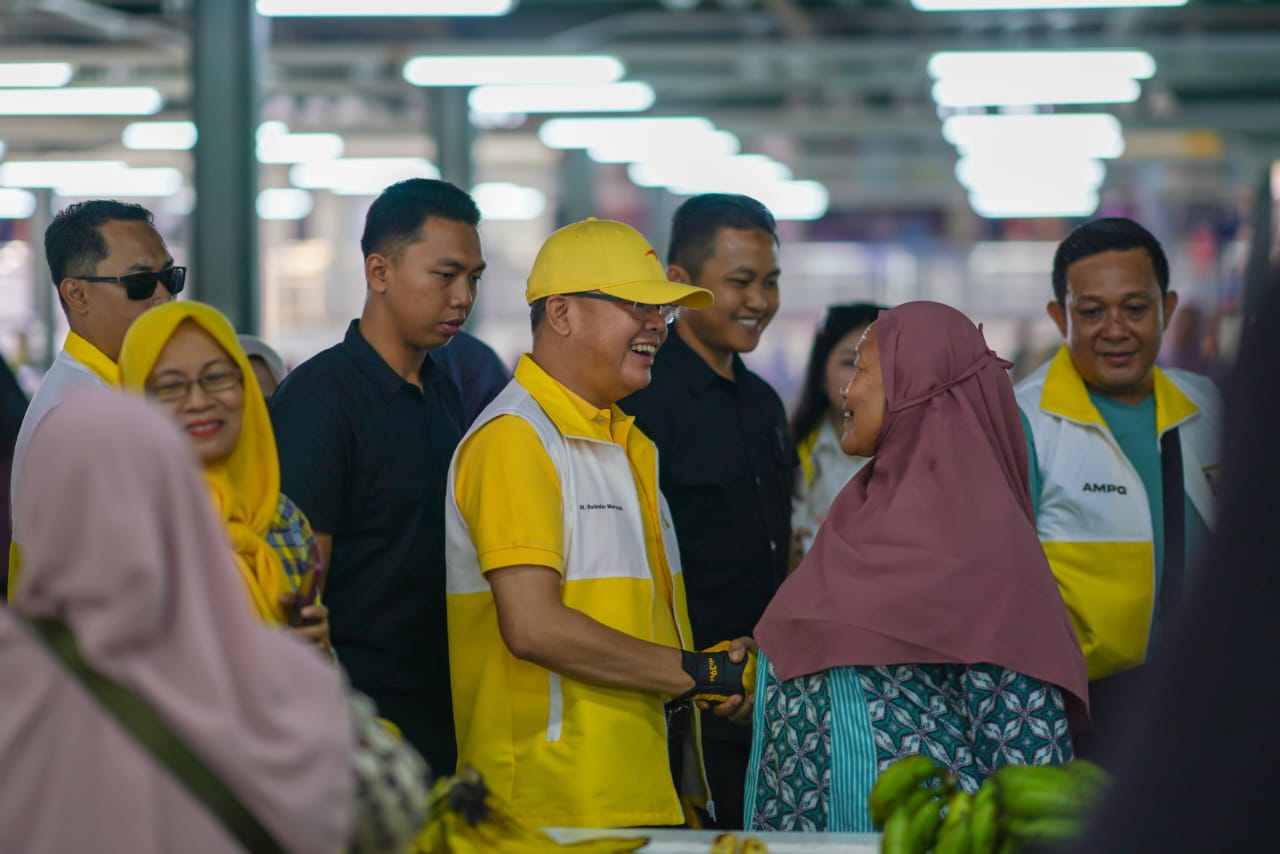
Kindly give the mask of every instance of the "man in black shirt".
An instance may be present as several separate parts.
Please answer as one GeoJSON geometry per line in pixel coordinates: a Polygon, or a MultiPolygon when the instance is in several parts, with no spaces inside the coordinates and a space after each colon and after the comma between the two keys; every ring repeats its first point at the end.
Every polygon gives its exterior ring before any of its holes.
{"type": "Polygon", "coordinates": [[[361,243],[365,259],[366,300],[361,319],[351,322],[344,341],[301,364],[280,386],[270,402],[281,462],[282,488],[309,517],[329,569],[325,597],[329,609],[332,642],[355,687],[374,698],[382,715],[396,724],[439,774],[453,773],[456,760],[445,621],[444,508],[448,465],[462,434],[465,417],[459,392],[428,352],[443,347],[459,332],[473,305],[484,264],[478,232],[479,211],[469,195],[448,183],[414,178],[388,187],[369,208],[361,243]]]}
{"type": "MultiPolygon", "coordinates": [[[[675,212],[669,250],[667,278],[712,290],[716,303],[698,312],[681,310],[666,343],[656,358],[650,386],[619,402],[659,448],[661,490],[669,502],[677,534],[695,643],[701,649],[723,638],[748,636],[786,574],[790,533],[790,472],[794,451],[787,435],[785,409],[771,386],[744,366],[739,354],[753,350],[779,305],[777,242],[773,215],[756,200],[740,195],[708,194],[689,199],[675,212]]],[[[703,747],[717,817],[712,826],[728,829],[743,827],[743,791],[750,746],[749,726],[703,715],[703,747]]]]}

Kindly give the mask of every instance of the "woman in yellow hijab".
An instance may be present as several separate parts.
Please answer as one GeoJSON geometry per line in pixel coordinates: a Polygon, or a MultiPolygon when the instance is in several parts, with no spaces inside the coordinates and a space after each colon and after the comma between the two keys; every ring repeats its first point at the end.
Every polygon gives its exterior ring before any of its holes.
{"type": "Polygon", "coordinates": [[[279,626],[304,624],[297,631],[327,650],[328,644],[327,610],[319,602],[319,551],[309,525],[300,510],[281,493],[277,451],[266,405],[251,365],[227,319],[209,305],[184,300],[149,309],[132,324],[124,340],[119,360],[122,386],[146,396],[169,414],[184,432],[202,464],[214,508],[228,532],[232,552],[256,614],[265,622],[279,626]]]}

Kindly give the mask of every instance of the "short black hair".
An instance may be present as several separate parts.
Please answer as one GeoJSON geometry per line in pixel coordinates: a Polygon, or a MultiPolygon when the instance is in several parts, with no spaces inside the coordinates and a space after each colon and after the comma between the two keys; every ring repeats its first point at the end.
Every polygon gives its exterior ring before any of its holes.
{"type": "Polygon", "coordinates": [[[112,221],[142,221],[154,228],[154,215],[141,205],[113,200],[90,200],[70,205],[59,212],[47,228],[44,235],[45,254],[53,285],[57,288],[63,279],[77,274],[91,275],[97,264],[109,255],[109,247],[100,230],[101,226],[112,221]]]}
{"type": "Polygon", "coordinates": [[[776,220],[770,211],[756,199],[740,194],[708,193],[691,197],[680,205],[673,218],[668,249],[668,264],[681,266],[696,281],[700,276],[703,264],[712,256],[718,231],[725,227],[740,230],[757,230],[765,232],[777,243],[776,220]]]}
{"type": "Polygon", "coordinates": [[[837,343],[852,331],[868,326],[876,321],[881,311],[889,310],[887,306],[866,302],[828,306],[824,319],[813,340],[800,399],[789,426],[793,441],[799,445],[820,425],[830,406],[824,390],[826,364],[837,343]]]}
{"type": "Polygon", "coordinates": [[[543,297],[530,304],[530,317],[531,331],[536,333],[539,327],[545,318],[547,311],[547,298],[543,297]]]}
{"type": "Polygon", "coordinates": [[[361,242],[362,251],[365,258],[375,253],[394,257],[406,246],[420,239],[422,223],[429,217],[438,217],[463,223],[475,227],[480,221],[480,212],[473,198],[455,185],[441,180],[415,178],[398,182],[387,187],[374,201],[367,212],[361,242]]]}
{"type": "Polygon", "coordinates": [[[1058,246],[1053,260],[1052,283],[1055,296],[1059,304],[1065,304],[1067,285],[1067,270],[1075,262],[1104,252],[1144,249],[1150,257],[1155,275],[1162,295],[1167,294],[1170,276],[1167,257],[1159,241],[1139,223],[1125,217],[1109,217],[1091,221],[1076,228],[1058,246]]]}

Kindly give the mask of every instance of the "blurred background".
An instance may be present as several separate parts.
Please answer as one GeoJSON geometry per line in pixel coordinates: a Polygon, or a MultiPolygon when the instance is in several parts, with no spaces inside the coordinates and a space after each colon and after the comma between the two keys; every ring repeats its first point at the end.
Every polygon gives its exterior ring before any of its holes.
{"type": "Polygon", "coordinates": [[[1075,225],[1091,216],[1131,215],[1163,240],[1182,301],[1165,360],[1209,373],[1230,360],[1246,309],[1274,278],[1280,146],[1280,0],[393,0],[0,0],[0,348],[30,392],[66,330],[44,265],[41,236],[53,212],[82,197],[121,197],[151,208],[177,262],[190,264],[189,292],[225,310],[243,331],[258,331],[294,363],[337,341],[362,304],[364,287],[358,240],[366,207],[384,185],[409,176],[443,177],[473,191],[483,211],[482,235],[489,266],[470,328],[512,362],[529,344],[523,281],[541,240],[559,226],[591,215],[638,226],[662,254],[671,213],[687,194],[710,191],[744,192],[762,199],[781,219],[782,309],[749,362],[790,402],[799,383],[815,323],[829,302],[937,299],[967,310],[1022,376],[1051,354],[1059,337],[1044,313],[1054,246],[1075,225]]]}

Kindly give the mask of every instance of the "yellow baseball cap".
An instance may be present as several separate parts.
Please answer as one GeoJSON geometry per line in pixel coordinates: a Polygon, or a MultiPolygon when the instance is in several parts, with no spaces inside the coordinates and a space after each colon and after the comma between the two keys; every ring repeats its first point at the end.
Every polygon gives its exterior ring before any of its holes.
{"type": "Polygon", "coordinates": [[[704,308],[714,303],[714,296],[709,290],[668,280],[657,254],[640,232],[621,222],[590,218],[559,229],[549,236],[540,249],[527,282],[526,299],[529,304],[551,295],[598,291],[618,298],[656,305],[676,304],[693,308],[704,308]]]}

